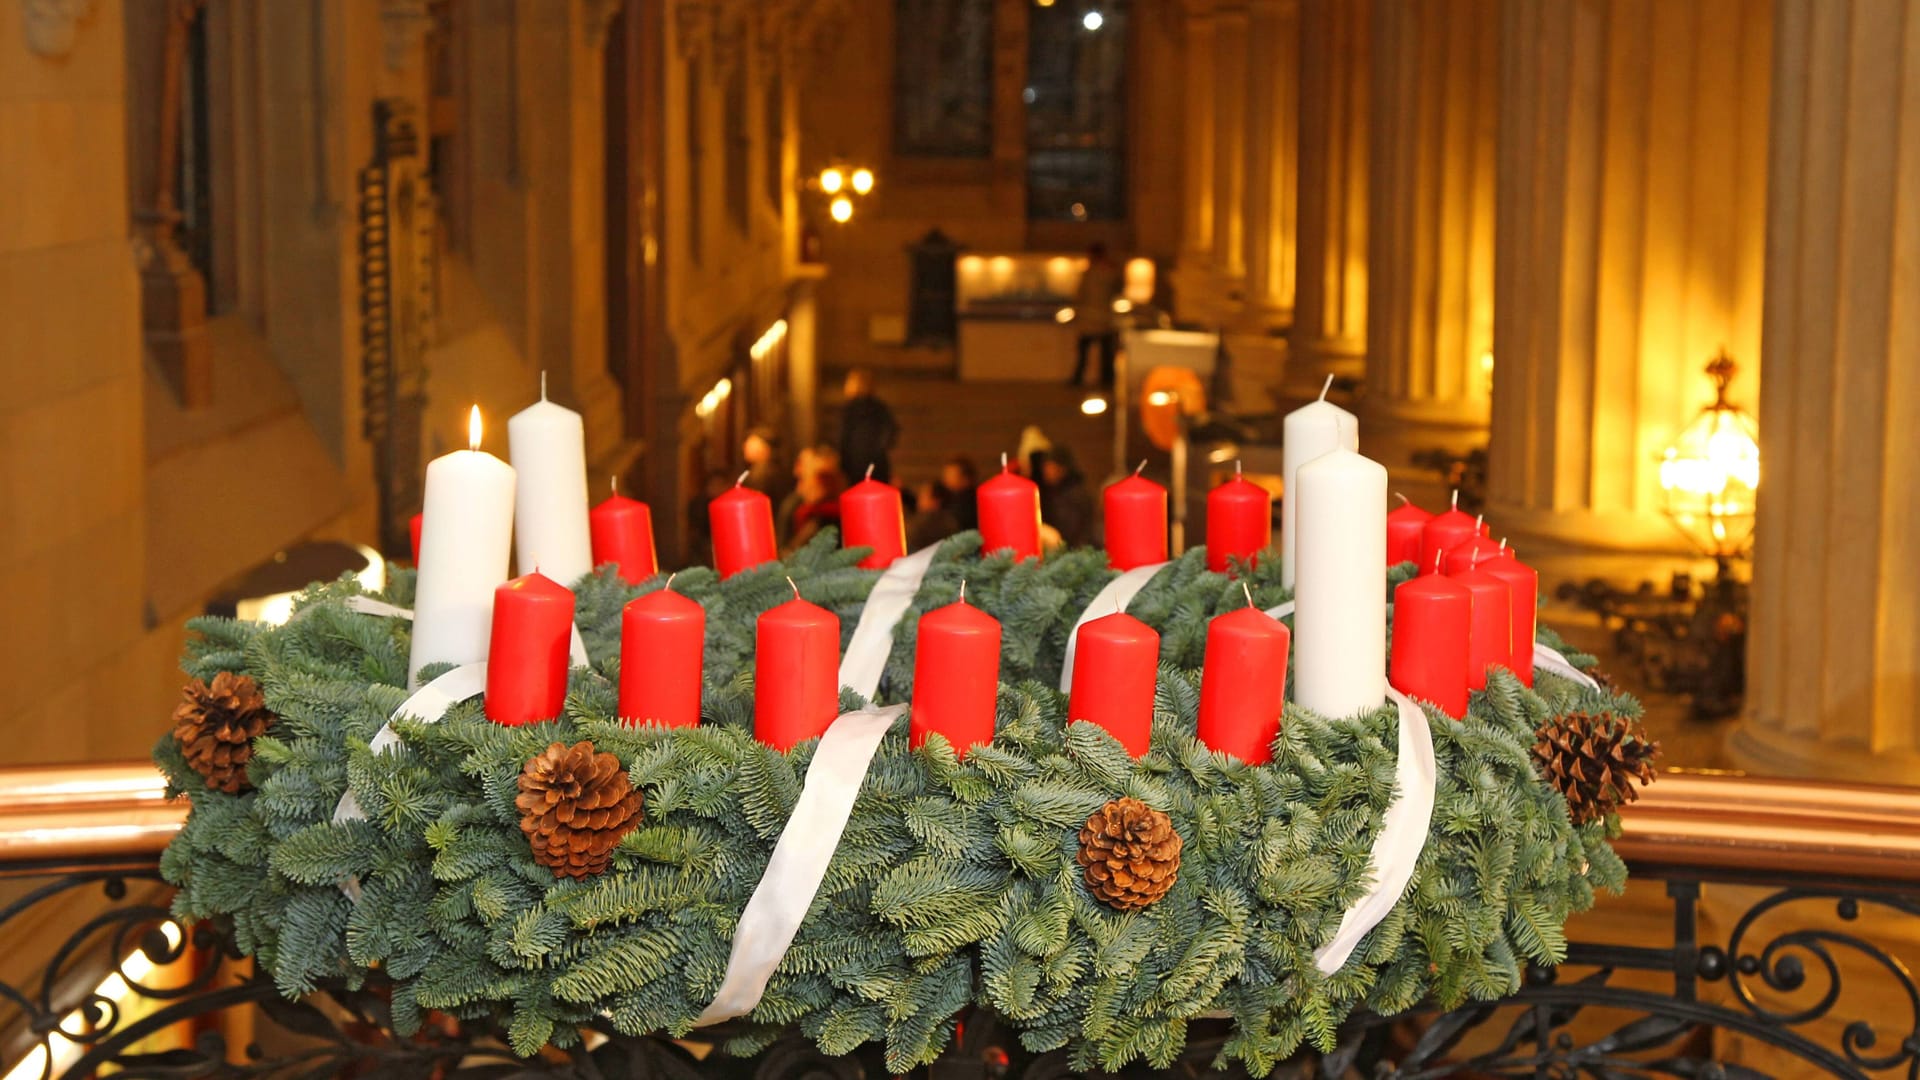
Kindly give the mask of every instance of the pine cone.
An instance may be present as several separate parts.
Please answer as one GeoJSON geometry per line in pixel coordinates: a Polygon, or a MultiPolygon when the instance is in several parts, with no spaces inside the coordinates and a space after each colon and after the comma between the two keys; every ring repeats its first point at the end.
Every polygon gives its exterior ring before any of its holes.
{"type": "Polygon", "coordinates": [[[253,753],[252,739],[267,729],[276,718],[265,706],[263,693],[253,677],[221,671],[210,685],[196,678],[183,687],[182,700],[172,713],[174,738],[179,742],[189,765],[205,779],[208,788],[236,795],[251,788],[245,769],[253,753]]]}
{"type": "Polygon", "coordinates": [[[1574,825],[1583,824],[1616,812],[1621,805],[1638,799],[1638,788],[1655,780],[1653,762],[1659,751],[1658,742],[1647,740],[1639,724],[1611,713],[1573,713],[1548,722],[1537,731],[1537,741],[1532,751],[1544,778],[1554,785],[1566,798],[1574,825]]]}
{"type": "Polygon", "coordinates": [[[642,797],[613,753],[596,751],[590,739],[569,746],[556,741],[526,763],[520,778],[516,806],[521,812],[521,828],[530,841],[536,861],[552,870],[555,876],[579,878],[603,872],[611,864],[613,848],[641,819],[642,797]]]}
{"type": "Polygon", "coordinates": [[[1111,801],[1090,816],[1079,834],[1080,850],[1076,859],[1083,868],[1086,885],[1097,899],[1123,912],[1147,907],[1166,894],[1177,879],[1182,840],[1166,814],[1130,797],[1111,801]]]}

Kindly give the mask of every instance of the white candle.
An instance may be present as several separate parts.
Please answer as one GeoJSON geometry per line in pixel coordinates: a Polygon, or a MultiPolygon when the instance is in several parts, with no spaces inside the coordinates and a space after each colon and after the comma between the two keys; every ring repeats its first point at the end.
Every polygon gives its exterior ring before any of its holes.
{"type": "Polygon", "coordinates": [[[1300,467],[1333,449],[1358,451],[1358,422],[1355,415],[1324,399],[1332,381],[1330,375],[1319,399],[1287,414],[1283,421],[1282,466],[1283,479],[1281,540],[1282,584],[1290,589],[1296,586],[1297,511],[1298,501],[1295,497],[1297,474],[1300,467]]]}
{"type": "Polygon", "coordinates": [[[583,421],[578,413],[546,400],[544,373],[541,399],[508,420],[509,457],[518,478],[514,519],[519,575],[537,572],[570,588],[593,569],[589,524],[583,421]]]}
{"type": "Polygon", "coordinates": [[[464,664],[487,659],[494,589],[507,580],[513,527],[515,469],[480,449],[480,414],[476,405],[470,416],[470,449],[447,454],[430,462],[426,470],[421,544],[408,672],[410,685],[416,685],[419,669],[440,662],[464,664]]]}
{"type": "Polygon", "coordinates": [[[1292,641],[1295,653],[1294,698],[1298,703],[1327,717],[1346,717],[1378,708],[1386,697],[1386,589],[1385,568],[1387,472],[1380,464],[1349,450],[1335,449],[1301,466],[1288,502],[1298,501],[1299,567],[1292,641]]]}

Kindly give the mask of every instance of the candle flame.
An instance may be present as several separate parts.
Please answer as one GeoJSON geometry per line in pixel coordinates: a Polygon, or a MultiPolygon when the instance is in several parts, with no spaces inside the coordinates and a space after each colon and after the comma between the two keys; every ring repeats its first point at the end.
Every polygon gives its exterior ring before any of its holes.
{"type": "Polygon", "coordinates": [[[1335,375],[1329,372],[1319,396],[1320,401],[1324,402],[1334,380],[1335,375]]]}
{"type": "Polygon", "coordinates": [[[794,600],[799,601],[801,598],[797,585],[792,577],[788,575],[787,580],[794,594],[794,600]]]}
{"type": "Polygon", "coordinates": [[[479,451],[482,441],[482,423],[480,411],[476,403],[471,409],[469,421],[469,450],[479,451]]]}
{"type": "Polygon", "coordinates": [[[751,470],[747,470],[742,472],[736,482],[736,487],[743,486],[745,481],[751,474],[751,470]]]}

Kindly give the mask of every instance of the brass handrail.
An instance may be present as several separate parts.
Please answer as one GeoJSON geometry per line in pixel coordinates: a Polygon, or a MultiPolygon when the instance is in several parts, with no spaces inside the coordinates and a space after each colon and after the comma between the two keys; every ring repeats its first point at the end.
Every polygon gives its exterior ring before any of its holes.
{"type": "MultiPolygon", "coordinates": [[[[1731,773],[1676,771],[1664,773],[1624,812],[1617,850],[1639,872],[1703,868],[1756,873],[1813,873],[1904,884],[1920,884],[1920,789],[1755,777],[1731,773]]],[[[124,860],[128,865],[151,864],[186,818],[186,802],[166,799],[164,781],[149,763],[123,762],[0,769],[0,868],[124,860]]]]}

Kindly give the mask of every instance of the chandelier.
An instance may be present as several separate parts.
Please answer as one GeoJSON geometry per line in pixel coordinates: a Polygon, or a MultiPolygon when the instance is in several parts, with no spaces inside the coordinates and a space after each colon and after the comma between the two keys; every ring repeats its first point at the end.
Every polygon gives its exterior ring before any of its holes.
{"type": "Polygon", "coordinates": [[[1727,391],[1737,367],[1723,348],[1704,370],[1715,386],[1715,399],[1682,432],[1675,444],[1667,448],[1660,463],[1659,482],[1664,494],[1664,513],[1702,553],[1722,561],[1745,554],[1752,537],[1760,468],[1757,424],[1752,416],[1729,401],[1727,391]]]}

